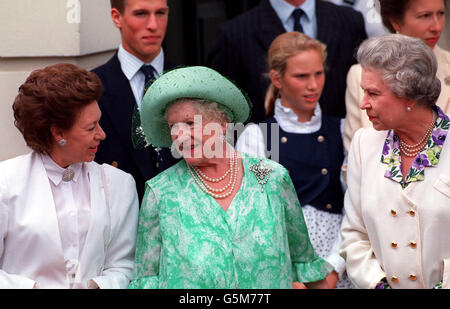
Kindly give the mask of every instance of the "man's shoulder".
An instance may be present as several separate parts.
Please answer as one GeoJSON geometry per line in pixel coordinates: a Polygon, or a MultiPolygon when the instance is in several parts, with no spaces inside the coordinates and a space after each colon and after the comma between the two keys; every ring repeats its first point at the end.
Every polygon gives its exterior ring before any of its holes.
{"type": "Polygon", "coordinates": [[[319,12],[319,14],[332,14],[338,18],[342,19],[343,20],[351,19],[347,21],[351,21],[355,19],[359,19],[363,20],[363,18],[362,14],[351,7],[342,5],[338,5],[327,1],[317,1],[317,9],[319,12]]]}
{"type": "Polygon", "coordinates": [[[266,6],[262,3],[245,12],[239,15],[234,17],[230,20],[226,21],[219,26],[223,27],[221,28],[242,30],[242,28],[240,28],[245,26],[246,27],[255,26],[258,24],[254,22],[259,18],[260,14],[267,10],[266,6]]]}
{"type": "Polygon", "coordinates": [[[120,63],[117,56],[117,53],[115,53],[108,61],[101,65],[93,69],[92,71],[101,77],[105,74],[110,70],[115,67],[120,66],[120,63]]]}

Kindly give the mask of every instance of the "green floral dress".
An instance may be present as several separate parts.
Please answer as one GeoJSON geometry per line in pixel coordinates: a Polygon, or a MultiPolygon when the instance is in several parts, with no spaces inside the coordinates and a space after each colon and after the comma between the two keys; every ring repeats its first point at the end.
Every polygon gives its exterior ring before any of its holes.
{"type": "Polygon", "coordinates": [[[259,163],[260,159],[241,153],[244,169],[244,175],[241,186],[226,213],[213,198],[202,191],[191,177],[184,160],[147,182],[146,191],[140,212],[134,278],[129,288],[245,288],[292,288],[293,281],[312,282],[325,278],[334,268],[315,253],[308,237],[308,233],[298,199],[287,170],[275,162],[263,158],[263,163],[269,165],[273,170],[269,175],[269,180],[263,186],[263,191],[250,167],[259,163]]]}
{"type": "Polygon", "coordinates": [[[406,188],[411,182],[424,180],[425,174],[425,167],[432,167],[437,165],[439,161],[441,151],[448,132],[450,124],[449,118],[437,105],[436,107],[437,117],[432,131],[423,150],[416,156],[410,169],[404,180],[401,170],[401,155],[399,147],[399,137],[391,130],[389,130],[384,144],[381,158],[381,162],[387,165],[387,169],[384,176],[402,184],[402,188],[406,188]]]}

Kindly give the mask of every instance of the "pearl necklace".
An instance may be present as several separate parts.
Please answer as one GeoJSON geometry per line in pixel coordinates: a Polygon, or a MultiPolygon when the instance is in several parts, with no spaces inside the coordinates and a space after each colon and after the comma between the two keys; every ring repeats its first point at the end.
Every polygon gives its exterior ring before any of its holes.
{"type": "MultiPolygon", "coordinates": [[[[213,192],[222,192],[226,190],[232,183],[233,177],[233,171],[230,177],[230,179],[228,183],[225,187],[217,189],[213,188],[206,183],[205,180],[208,181],[215,182],[211,180],[213,178],[210,178],[203,174],[198,167],[192,166],[193,169],[196,174],[197,178],[199,178],[203,185],[209,190],[213,192]]],[[[236,153],[233,153],[232,159],[231,157],[230,160],[230,169],[228,170],[232,170],[234,166],[234,162],[236,159],[236,153]]]]}
{"type": "Polygon", "coordinates": [[[213,197],[217,199],[222,199],[228,197],[234,191],[234,187],[236,183],[238,171],[237,157],[237,153],[238,152],[234,151],[233,156],[230,160],[230,182],[223,188],[215,189],[210,187],[202,178],[196,171],[194,168],[189,165],[188,166],[190,172],[192,177],[196,183],[204,192],[213,197]],[[218,194],[214,192],[222,192],[226,190],[230,185],[231,182],[231,187],[228,192],[222,194],[218,194]]]}
{"type": "Polygon", "coordinates": [[[229,169],[225,172],[225,174],[218,178],[211,178],[205,175],[198,167],[194,166],[192,166],[192,167],[197,174],[202,178],[210,182],[216,183],[221,181],[222,180],[227,176],[232,168],[233,164],[234,154],[233,156],[230,160],[230,165],[229,169]]]}
{"type": "Polygon", "coordinates": [[[399,147],[401,151],[405,156],[410,157],[414,157],[421,151],[422,151],[425,146],[429,136],[432,132],[435,123],[436,117],[435,113],[433,111],[433,116],[431,124],[427,130],[425,134],[419,142],[413,145],[409,145],[403,141],[399,138],[399,147]]]}

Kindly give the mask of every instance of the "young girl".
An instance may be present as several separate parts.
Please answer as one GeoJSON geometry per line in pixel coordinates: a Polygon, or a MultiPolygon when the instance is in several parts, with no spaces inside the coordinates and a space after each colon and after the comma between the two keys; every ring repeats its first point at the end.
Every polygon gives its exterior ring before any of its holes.
{"type": "Polygon", "coordinates": [[[267,125],[267,134],[264,134],[263,126],[251,125],[246,128],[239,138],[235,147],[240,151],[262,156],[268,156],[265,149],[270,150],[271,157],[287,168],[293,181],[306,221],[311,241],[316,252],[334,266],[334,271],[327,278],[330,287],[350,288],[351,284],[345,276],[345,262],[339,255],[338,251],[340,243],[340,227],[342,219],[343,193],[340,181],[340,171],[344,156],[340,128],[340,119],[323,115],[318,102],[325,84],[325,72],[324,65],[326,58],[325,46],[320,42],[298,32],[287,32],[277,37],[272,43],[268,52],[269,74],[271,84],[267,92],[265,106],[267,119],[262,123],[267,125]],[[274,123],[279,126],[279,140],[272,140],[274,123]]]}

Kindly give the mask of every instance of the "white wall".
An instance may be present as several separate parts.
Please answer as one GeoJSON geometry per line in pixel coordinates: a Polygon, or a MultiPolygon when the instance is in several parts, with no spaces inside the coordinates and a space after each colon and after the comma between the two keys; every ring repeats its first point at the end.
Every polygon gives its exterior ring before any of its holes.
{"type": "Polygon", "coordinates": [[[56,63],[67,62],[75,64],[87,69],[91,69],[107,61],[120,43],[120,34],[111,21],[109,0],[0,0],[0,36],[1,40],[0,49],[0,161],[31,151],[26,145],[19,131],[15,128],[12,110],[12,105],[18,88],[25,80],[32,70],[56,63]]]}

